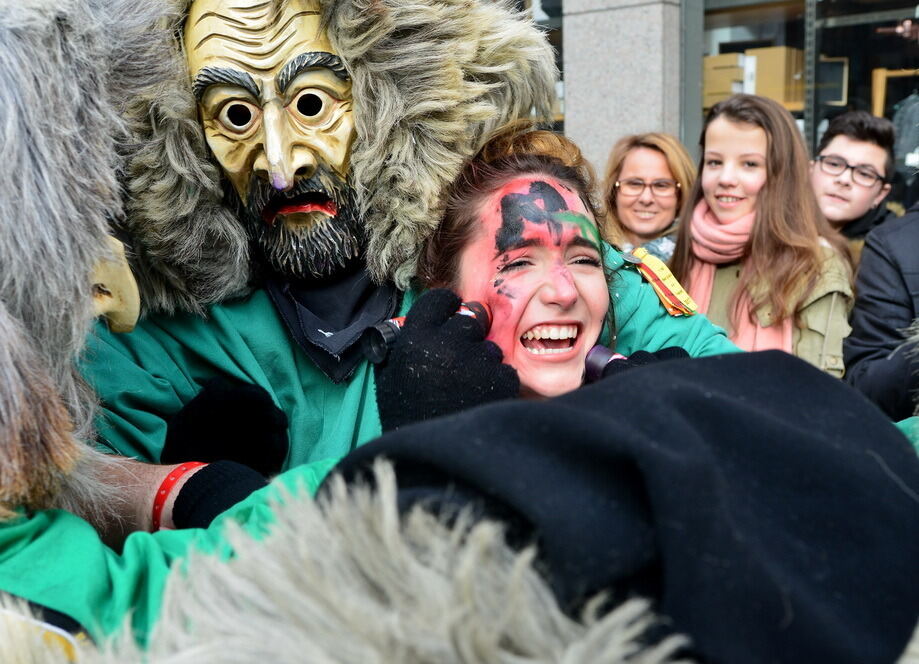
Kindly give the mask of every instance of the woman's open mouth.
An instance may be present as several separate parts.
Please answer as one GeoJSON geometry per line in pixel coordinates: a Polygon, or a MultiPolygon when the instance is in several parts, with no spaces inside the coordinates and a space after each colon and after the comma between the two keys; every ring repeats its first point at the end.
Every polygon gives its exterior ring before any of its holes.
{"type": "Polygon", "coordinates": [[[536,355],[555,355],[565,353],[574,348],[577,342],[579,324],[565,324],[561,325],[549,324],[540,324],[525,332],[520,338],[520,342],[529,353],[536,355]]]}

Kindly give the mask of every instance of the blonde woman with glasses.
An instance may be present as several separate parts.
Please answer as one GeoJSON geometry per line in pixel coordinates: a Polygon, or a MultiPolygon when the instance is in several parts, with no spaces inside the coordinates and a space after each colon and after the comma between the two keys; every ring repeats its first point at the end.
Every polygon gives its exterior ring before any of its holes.
{"type": "Polygon", "coordinates": [[[642,246],[661,260],[668,261],[674,251],[677,225],[685,194],[690,188],[695,178],[695,169],[689,154],[676,138],[662,133],[645,133],[623,137],[615,144],[608,161],[603,191],[604,200],[608,210],[607,233],[614,243],[626,252],[642,246]]]}

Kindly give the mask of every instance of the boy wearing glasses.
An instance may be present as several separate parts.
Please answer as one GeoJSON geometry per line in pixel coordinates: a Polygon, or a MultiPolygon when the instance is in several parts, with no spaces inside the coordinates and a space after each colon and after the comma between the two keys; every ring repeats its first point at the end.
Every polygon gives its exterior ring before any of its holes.
{"type": "Polygon", "coordinates": [[[919,362],[906,345],[905,331],[919,314],[919,205],[914,206],[901,218],[891,217],[878,226],[883,216],[880,204],[890,187],[886,180],[892,172],[893,125],[888,121],[859,111],[838,116],[830,125],[811,170],[814,188],[825,215],[851,239],[875,227],[864,242],[856,282],[856,300],[850,316],[851,333],[843,345],[846,381],[858,389],[896,421],[913,415],[915,392],[919,387],[919,362]]]}
{"type": "Polygon", "coordinates": [[[886,211],[881,204],[890,190],[889,180],[893,173],[894,128],[890,121],[876,117],[864,111],[852,111],[838,116],[831,121],[819,144],[817,154],[811,166],[811,182],[821,210],[826,218],[848,239],[853,258],[857,266],[867,233],[884,218],[886,211]]]}

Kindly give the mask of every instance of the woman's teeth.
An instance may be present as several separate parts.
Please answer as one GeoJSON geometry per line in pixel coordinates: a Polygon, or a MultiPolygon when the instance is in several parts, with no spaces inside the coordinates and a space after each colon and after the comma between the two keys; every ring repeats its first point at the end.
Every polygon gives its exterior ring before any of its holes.
{"type": "Polygon", "coordinates": [[[522,335],[521,342],[524,347],[529,353],[537,355],[544,355],[564,353],[574,347],[578,332],[578,325],[540,325],[532,328],[522,335]]]}
{"type": "Polygon", "coordinates": [[[743,199],[741,197],[727,196],[717,196],[716,199],[720,202],[729,204],[738,202],[743,199]]]}
{"type": "Polygon", "coordinates": [[[528,352],[533,354],[540,355],[558,354],[568,352],[570,349],[570,347],[557,348],[532,348],[524,346],[528,352]]]}
{"type": "Polygon", "coordinates": [[[578,325],[541,325],[535,327],[524,333],[522,338],[527,340],[538,339],[563,339],[576,338],[578,325]]]}

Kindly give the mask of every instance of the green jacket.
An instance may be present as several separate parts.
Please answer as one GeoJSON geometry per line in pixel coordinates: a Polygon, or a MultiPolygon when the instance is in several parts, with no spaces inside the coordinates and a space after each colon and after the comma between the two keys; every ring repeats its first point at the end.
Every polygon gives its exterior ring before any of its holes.
{"type": "MultiPolygon", "coordinates": [[[[848,315],[853,303],[853,294],[848,267],[835,251],[824,247],[824,267],[814,288],[806,298],[798,304],[796,311],[800,324],[792,328],[792,349],[794,355],[837,377],[842,377],[844,370],[842,351],[843,341],[851,331],[848,321],[848,315]]],[[[711,299],[707,314],[712,321],[730,330],[731,326],[730,301],[740,276],[740,264],[733,263],[720,266],[715,270],[711,299]]],[[[772,308],[766,305],[758,314],[759,324],[765,328],[772,323],[772,308]]]]}
{"type": "Polygon", "coordinates": [[[919,416],[913,416],[894,423],[897,428],[906,436],[914,448],[919,454],[919,416]]]}
{"type": "Polygon", "coordinates": [[[283,501],[285,492],[314,492],[336,460],[327,460],[288,471],[223,514],[208,529],[165,530],[154,533],[136,532],[128,537],[120,554],[104,545],[95,529],[87,522],[65,511],[47,510],[0,523],[0,590],[63,613],[75,620],[95,639],[114,633],[123,626],[129,614],[136,638],[144,643],[158,616],[164,587],[172,562],[187,555],[191,548],[218,555],[229,555],[230,549],[222,535],[224,524],[230,519],[240,522],[255,537],[263,536],[273,521],[271,503],[283,501]]]}
{"type": "MultiPolygon", "coordinates": [[[[165,437],[167,420],[196,395],[204,381],[220,375],[263,386],[289,418],[290,451],[285,468],[321,459],[339,458],[381,433],[372,368],[367,362],[360,365],[348,381],[334,385],[293,342],[265,291],[257,291],[242,299],[210,307],[207,318],[187,314],[148,317],[131,334],[111,334],[101,323],[89,341],[83,372],[102,400],[103,412],[98,424],[101,441],[117,453],[153,462],[158,461],[165,437]]],[[[670,317],[649,284],[614,250],[609,248],[606,265],[614,272],[610,290],[617,328],[616,349],[625,355],[639,349],[654,351],[672,345],[683,346],[693,357],[737,351],[721,330],[710,323],[704,316],[670,317]]],[[[401,307],[404,314],[415,297],[408,292],[401,307]]]]}

